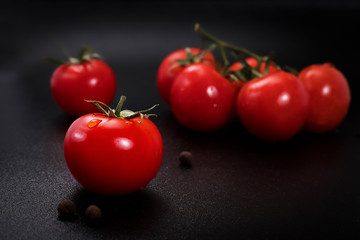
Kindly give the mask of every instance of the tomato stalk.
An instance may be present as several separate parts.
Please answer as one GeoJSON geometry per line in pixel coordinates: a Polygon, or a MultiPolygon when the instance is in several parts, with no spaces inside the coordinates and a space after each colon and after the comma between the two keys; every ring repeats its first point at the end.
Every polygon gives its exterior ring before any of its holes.
{"type": "Polygon", "coordinates": [[[196,23],[194,28],[196,33],[197,33],[201,36],[203,41],[207,40],[218,46],[223,60],[224,64],[221,74],[225,76],[225,75],[229,74],[228,77],[231,82],[237,78],[246,81],[253,79],[255,77],[257,78],[268,74],[268,69],[270,64],[279,69],[281,67],[271,60],[269,56],[265,56],[263,57],[244,48],[238,47],[221,40],[220,40],[209,33],[203,28],[201,27],[199,23],[196,23]],[[232,51],[232,52],[240,63],[242,64],[243,68],[238,71],[228,71],[229,67],[230,67],[230,63],[226,55],[225,49],[232,51]],[[254,58],[258,64],[256,68],[251,67],[245,60],[244,55],[254,58]],[[263,75],[260,72],[260,67],[263,62],[265,62],[265,67],[263,75]]]}
{"type": "Polygon", "coordinates": [[[286,65],[285,67],[284,65],[284,69],[288,72],[291,73],[296,76],[299,76],[299,71],[296,69],[292,67],[286,65]]]}
{"type": "Polygon", "coordinates": [[[201,61],[201,59],[203,59],[207,53],[208,54],[210,52],[211,52],[218,46],[215,44],[211,44],[208,48],[201,52],[200,52],[194,56],[194,60],[193,63],[196,63],[201,61]]]}
{"type": "Polygon", "coordinates": [[[173,64],[169,69],[169,71],[179,66],[186,66],[191,64],[200,62],[205,56],[208,53],[213,51],[217,46],[216,44],[211,44],[208,48],[203,51],[196,54],[191,53],[191,49],[188,47],[185,48],[186,55],[187,55],[185,59],[178,59],[174,61],[178,64],[173,64]]]}
{"type": "Polygon", "coordinates": [[[226,55],[224,49],[226,48],[231,50],[238,54],[241,53],[241,54],[245,54],[256,59],[259,63],[259,61],[263,61],[263,57],[260,56],[246,49],[238,47],[218,39],[212,35],[208,33],[205,29],[201,27],[199,23],[196,23],[194,28],[196,33],[198,33],[203,39],[208,40],[218,45],[222,54],[224,58],[224,68],[228,67],[229,63],[230,64],[226,57],[226,55]]]}
{"type": "Polygon", "coordinates": [[[56,58],[50,57],[46,57],[45,59],[50,62],[57,64],[62,64],[77,65],[81,64],[86,61],[90,61],[92,59],[103,59],[102,56],[97,53],[94,53],[92,49],[88,46],[85,46],[81,48],[78,54],[77,58],[73,57],[71,57],[66,48],[62,48],[65,55],[68,59],[68,61],[66,61],[56,58]]]}
{"type": "Polygon", "coordinates": [[[123,105],[126,100],[126,96],[122,95],[117,105],[116,109],[113,109],[106,104],[100,101],[92,100],[84,100],[87,102],[91,103],[96,107],[102,112],[106,114],[107,117],[112,118],[131,119],[140,116],[141,118],[140,124],[143,120],[144,115],[146,117],[153,116],[157,117],[157,115],[155,114],[151,114],[145,113],[149,111],[150,111],[159,105],[160,104],[157,104],[148,109],[144,110],[136,111],[136,112],[129,110],[122,110],[123,105]]]}

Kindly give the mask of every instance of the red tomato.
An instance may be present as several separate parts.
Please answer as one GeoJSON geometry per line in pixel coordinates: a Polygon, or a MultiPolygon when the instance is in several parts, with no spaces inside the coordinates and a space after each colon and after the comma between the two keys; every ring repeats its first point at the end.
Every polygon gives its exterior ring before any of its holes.
{"type": "Polygon", "coordinates": [[[237,112],[240,119],[249,132],[261,139],[271,141],[279,141],[286,140],[294,136],[303,126],[307,118],[309,101],[308,93],[300,80],[292,74],[281,71],[276,73],[270,74],[261,78],[252,80],[245,84],[240,91],[237,97],[237,112]]]}
{"type": "MultiPolygon", "coordinates": [[[[236,62],[230,66],[229,69],[229,70],[236,71],[240,70],[242,68],[242,64],[238,62],[236,62]]],[[[234,81],[232,82],[237,89],[240,90],[240,88],[247,82],[239,78],[239,82],[234,81]]],[[[246,61],[251,67],[256,68],[257,66],[257,61],[253,58],[249,57],[251,58],[247,58],[246,61]]],[[[274,66],[270,65],[269,64],[268,73],[269,74],[274,73],[279,71],[274,66]]],[[[260,69],[260,73],[264,73],[264,71],[266,64],[264,61],[261,65],[260,69]]]]}
{"type": "Polygon", "coordinates": [[[84,99],[96,99],[109,105],[114,97],[116,89],[116,78],[111,68],[103,61],[95,59],[90,59],[92,60],[82,62],[81,64],[62,64],[55,70],[52,76],[50,85],[53,97],[58,106],[65,112],[70,115],[79,116],[88,113],[98,110],[90,104],[85,102],[84,99]]]}
{"type": "Polygon", "coordinates": [[[170,102],[171,108],[175,116],[179,123],[191,129],[199,131],[210,131],[220,129],[233,119],[235,115],[235,106],[236,90],[230,82],[214,69],[202,63],[196,63],[188,66],[178,75],[173,84],[170,96],[170,102]]]}
{"type": "MultiPolygon", "coordinates": [[[[183,60],[187,58],[187,54],[185,49],[180,49],[168,55],[162,62],[159,67],[157,74],[157,85],[158,91],[163,100],[168,104],[170,103],[170,95],[171,87],[176,77],[186,66],[182,66],[177,63],[176,60],[183,60]]],[[[215,67],[215,61],[214,57],[212,53],[208,53],[201,59],[199,59],[199,62],[206,64],[210,66],[215,67]]],[[[195,55],[200,53],[200,49],[196,48],[190,48],[191,54],[195,55]]]]}
{"type": "Polygon", "coordinates": [[[77,181],[85,188],[96,193],[113,195],[130,193],[143,188],[154,178],[161,165],[163,153],[163,145],[162,138],[156,126],[145,116],[140,124],[140,117],[136,117],[131,119],[124,119],[115,117],[111,118],[102,113],[95,113],[82,116],[73,122],[66,134],[64,142],[64,152],[67,165],[70,171],[77,181]]]}
{"type": "MultiPolygon", "coordinates": [[[[242,64],[238,62],[236,62],[228,68],[231,70],[234,71],[240,70],[242,68],[242,64]]],[[[249,57],[251,58],[247,58],[246,61],[251,67],[256,68],[258,63],[257,63],[256,59],[249,57]]],[[[279,71],[273,65],[269,65],[268,70],[268,74],[274,73],[279,71]]],[[[265,68],[266,64],[267,63],[263,62],[260,67],[260,73],[264,73],[265,68]]]]}
{"type": "Polygon", "coordinates": [[[347,113],[351,99],[349,86],[346,79],[343,74],[332,65],[327,63],[324,64],[312,65],[302,70],[299,75],[300,80],[304,83],[305,87],[309,94],[310,98],[310,102],[309,115],[306,123],[304,127],[308,131],[321,133],[329,131],[337,127],[342,121],[347,113]]]}

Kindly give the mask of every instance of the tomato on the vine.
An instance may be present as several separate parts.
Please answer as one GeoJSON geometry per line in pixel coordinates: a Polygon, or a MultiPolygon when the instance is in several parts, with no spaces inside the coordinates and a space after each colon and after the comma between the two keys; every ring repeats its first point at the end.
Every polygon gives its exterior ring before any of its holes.
{"type": "Polygon", "coordinates": [[[186,66],[196,62],[200,62],[210,66],[215,67],[215,60],[213,54],[209,52],[202,56],[203,50],[196,48],[189,48],[185,49],[181,49],[173,52],[168,55],[161,63],[158,70],[157,75],[157,88],[160,95],[163,100],[168,104],[170,103],[170,95],[171,87],[176,77],[186,66]]]}
{"type": "Polygon", "coordinates": [[[116,78],[111,68],[102,60],[93,58],[93,54],[83,50],[83,55],[80,55],[79,59],[71,58],[69,62],[61,64],[54,72],[52,75],[50,85],[51,91],[55,101],[60,108],[69,115],[78,116],[88,113],[95,112],[97,109],[90,104],[84,102],[84,99],[96,99],[105,103],[110,104],[115,94],[116,88],[116,78]]]}
{"type": "Polygon", "coordinates": [[[302,82],[297,77],[292,74],[281,71],[247,82],[241,89],[237,97],[237,112],[241,121],[249,132],[261,139],[271,141],[281,141],[289,139],[301,130],[308,116],[309,100],[308,94],[302,82]]]}
{"type": "Polygon", "coordinates": [[[213,68],[201,63],[196,63],[188,66],[179,74],[172,85],[170,97],[170,104],[172,111],[179,123],[193,130],[202,131],[210,131],[219,129],[223,127],[235,117],[235,101],[237,90],[231,83],[213,68]]]}
{"type": "MultiPolygon", "coordinates": [[[[246,58],[246,63],[250,65],[252,68],[256,68],[258,65],[258,63],[255,58],[249,57],[250,58],[246,58]]],[[[242,68],[242,64],[240,62],[236,62],[230,66],[229,69],[229,70],[236,71],[241,69],[242,68]]],[[[269,63],[268,70],[268,74],[274,73],[279,71],[276,67],[270,64],[269,63]]],[[[264,62],[262,62],[259,69],[261,74],[264,73],[265,67],[266,67],[266,63],[264,62]]]]}
{"type": "Polygon", "coordinates": [[[309,131],[318,133],[330,131],[338,126],[343,120],[348,110],[351,99],[350,89],[347,81],[343,74],[331,64],[327,63],[323,64],[315,64],[305,68],[300,72],[299,76],[310,96],[310,102],[309,115],[304,128],[309,131]]]}
{"type": "Polygon", "coordinates": [[[154,178],[160,167],[162,161],[163,151],[163,143],[162,138],[158,129],[148,118],[151,114],[145,114],[145,111],[133,112],[129,110],[120,111],[122,104],[125,100],[123,96],[121,102],[115,110],[109,109],[107,105],[97,101],[91,101],[96,105],[100,105],[104,113],[95,113],[84,115],[75,120],[69,128],[66,134],[64,142],[64,152],[67,165],[74,178],[85,188],[96,193],[111,195],[126,194],[142,189],[154,178]]]}

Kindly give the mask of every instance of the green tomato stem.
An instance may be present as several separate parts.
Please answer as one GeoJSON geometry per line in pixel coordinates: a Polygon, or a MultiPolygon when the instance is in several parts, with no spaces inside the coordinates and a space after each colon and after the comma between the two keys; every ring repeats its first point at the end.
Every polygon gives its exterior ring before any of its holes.
{"type": "Polygon", "coordinates": [[[71,57],[67,49],[62,45],[61,46],[63,52],[66,56],[68,60],[66,61],[60,60],[56,58],[48,57],[44,58],[48,61],[57,64],[62,64],[77,65],[81,64],[86,61],[89,61],[93,59],[103,59],[98,53],[94,53],[90,47],[89,46],[85,46],[81,48],[79,52],[77,57],[71,57]]]}
{"type": "Polygon", "coordinates": [[[125,101],[126,101],[126,98],[123,94],[120,98],[120,99],[115,110],[115,115],[118,117],[120,117],[120,113],[122,109],[122,107],[125,101]]]}
{"type": "Polygon", "coordinates": [[[160,104],[157,104],[148,109],[134,112],[130,110],[122,110],[123,105],[126,100],[126,97],[122,95],[119,101],[115,110],[111,108],[106,104],[100,101],[92,100],[84,100],[87,102],[91,103],[96,107],[102,112],[106,114],[106,116],[111,118],[130,119],[140,116],[141,118],[140,124],[143,120],[143,117],[146,116],[146,117],[153,116],[158,116],[155,114],[144,114],[149,111],[150,111],[159,105],[160,104]]]}
{"type": "MultiPolygon", "coordinates": [[[[221,47],[229,49],[237,53],[240,53],[245,54],[256,59],[257,61],[261,61],[263,58],[260,56],[246,49],[235,46],[221,40],[220,40],[207,32],[204,28],[201,27],[199,23],[196,23],[195,26],[195,32],[199,34],[202,38],[210,41],[216,43],[221,49],[221,47]]],[[[224,61],[225,63],[225,58],[224,61]]]]}

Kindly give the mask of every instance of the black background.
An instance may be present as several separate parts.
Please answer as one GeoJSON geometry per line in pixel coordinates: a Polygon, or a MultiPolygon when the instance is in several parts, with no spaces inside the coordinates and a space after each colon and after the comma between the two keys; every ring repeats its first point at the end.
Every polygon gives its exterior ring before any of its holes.
{"type": "Polygon", "coordinates": [[[3,2],[0,11],[0,111],[0,239],[98,239],[102,238],[137,239],[359,239],[360,215],[359,143],[360,131],[359,99],[358,34],[360,6],[356,1],[167,1],[162,2],[138,1],[127,2],[95,1],[63,1],[54,3],[25,1],[21,2],[3,2]],[[314,63],[331,62],[345,74],[351,87],[352,101],[348,116],[338,128],[330,133],[318,135],[302,132],[285,143],[265,143],[248,134],[237,120],[225,129],[210,133],[199,133],[187,130],[177,123],[168,107],[158,95],[155,82],[157,69],[162,59],[172,51],[188,46],[200,46],[200,39],[193,31],[194,22],[199,22],[210,32],[231,43],[242,46],[263,55],[274,52],[276,62],[300,69],[314,63]],[[162,134],[164,142],[163,164],[156,178],[152,180],[146,189],[129,195],[112,197],[94,194],[83,189],[72,177],[65,164],[62,146],[66,130],[74,119],[63,114],[53,101],[49,88],[49,79],[56,66],[42,60],[44,56],[63,57],[58,43],[65,45],[74,56],[80,47],[87,44],[103,55],[116,74],[118,83],[116,101],[122,93],[128,97],[126,108],[144,109],[155,103],[161,103],[155,112],[160,116],[152,119],[162,134]],[[57,204],[64,199],[72,199],[78,206],[78,219],[69,222],[58,220],[57,204]],[[84,209],[91,204],[96,204],[103,209],[103,221],[97,226],[88,226],[83,217],[84,209]],[[179,169],[178,155],[183,150],[191,151],[194,157],[192,170],[179,169]]]}

